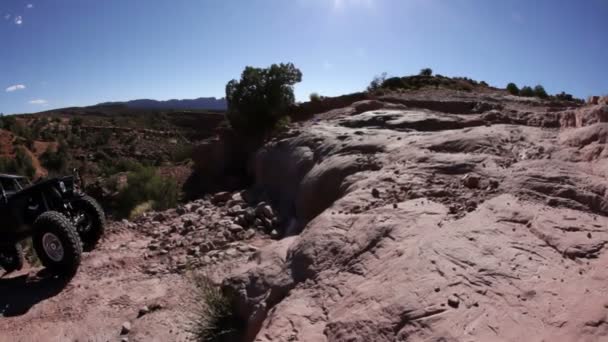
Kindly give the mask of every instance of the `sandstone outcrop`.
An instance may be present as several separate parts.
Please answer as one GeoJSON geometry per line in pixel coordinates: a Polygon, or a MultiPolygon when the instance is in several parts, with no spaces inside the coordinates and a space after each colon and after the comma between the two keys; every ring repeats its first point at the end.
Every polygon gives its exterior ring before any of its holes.
{"type": "Polygon", "coordinates": [[[606,114],[604,105],[557,107],[545,101],[507,96],[500,94],[436,93],[398,93],[318,114],[312,122],[302,123],[287,135],[266,145],[254,158],[256,187],[265,190],[281,216],[296,223],[284,238],[258,250],[255,259],[224,281],[224,289],[236,296],[240,315],[248,321],[247,341],[512,341],[521,340],[596,341],[608,338],[608,252],[608,198],[606,178],[606,114]]]}

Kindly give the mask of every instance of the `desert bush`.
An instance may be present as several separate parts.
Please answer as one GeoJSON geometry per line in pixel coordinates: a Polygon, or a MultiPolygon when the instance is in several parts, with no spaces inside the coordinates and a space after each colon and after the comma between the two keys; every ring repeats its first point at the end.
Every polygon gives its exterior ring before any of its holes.
{"type": "Polygon", "coordinates": [[[322,98],[318,93],[314,92],[309,95],[310,102],[316,102],[321,101],[322,98]]]}
{"type": "Polygon", "coordinates": [[[293,86],[302,80],[302,72],[291,63],[282,64],[274,64],[267,68],[246,67],[242,73],[240,80],[232,79],[226,86],[226,97],[228,104],[227,118],[233,128],[240,133],[252,136],[266,136],[274,127],[278,120],[286,114],[285,112],[295,101],[293,86]]]}
{"type": "Polygon", "coordinates": [[[536,85],[533,90],[534,90],[534,96],[538,97],[543,99],[548,97],[548,95],[543,86],[541,85],[536,85]]]}
{"type": "Polygon", "coordinates": [[[560,93],[555,95],[555,98],[559,100],[566,101],[574,101],[575,99],[573,96],[573,95],[566,93],[563,91],[560,93]]]}
{"type": "Polygon", "coordinates": [[[291,122],[291,118],[288,116],[284,116],[278,120],[274,126],[272,131],[272,135],[276,135],[287,131],[291,122]]]}
{"type": "Polygon", "coordinates": [[[16,174],[26,176],[32,178],[35,174],[35,169],[33,165],[32,160],[23,147],[16,147],[15,154],[14,158],[4,157],[0,157],[0,173],[5,173],[16,174]]]}
{"type": "Polygon", "coordinates": [[[385,82],[387,78],[387,73],[385,72],[383,73],[375,76],[368,86],[367,89],[368,92],[373,92],[380,89],[383,85],[385,82]]]}
{"type": "Polygon", "coordinates": [[[171,150],[171,160],[175,163],[180,163],[188,160],[192,158],[192,153],[193,149],[192,146],[188,145],[181,145],[173,150],[172,152],[171,150]]]}
{"type": "Polygon", "coordinates": [[[419,75],[422,76],[432,76],[433,74],[433,70],[430,68],[424,68],[420,70],[419,75]]]}
{"type": "Polygon", "coordinates": [[[480,85],[485,87],[489,87],[489,84],[488,83],[484,81],[480,81],[479,83],[480,85]]]}
{"type": "Polygon", "coordinates": [[[175,206],[179,200],[181,195],[176,180],[169,178],[165,178],[159,175],[154,167],[143,167],[136,171],[128,172],[126,187],[119,193],[117,201],[117,213],[122,217],[126,217],[139,205],[146,202],[151,202],[152,209],[157,210],[164,210],[175,206]]]}
{"type": "Polygon", "coordinates": [[[2,116],[0,119],[0,128],[12,131],[12,129],[17,123],[16,118],[13,116],[2,116]]]}
{"type": "Polygon", "coordinates": [[[521,96],[528,97],[534,97],[535,95],[534,91],[531,87],[527,86],[523,86],[519,92],[520,97],[521,96]]]}
{"type": "Polygon", "coordinates": [[[509,83],[506,88],[506,89],[510,94],[515,95],[519,95],[520,91],[520,90],[516,84],[514,83],[509,83]]]}
{"type": "Polygon", "coordinates": [[[41,262],[37,256],[33,247],[33,243],[31,238],[26,238],[28,239],[23,240],[19,243],[23,251],[25,259],[30,266],[37,267],[41,266],[41,262]]]}
{"type": "Polygon", "coordinates": [[[40,159],[43,166],[50,171],[53,171],[58,173],[62,173],[67,171],[70,158],[68,150],[67,143],[62,141],[58,146],[57,151],[54,152],[49,149],[43,153],[40,159]]]}
{"type": "MultiPolygon", "coordinates": [[[[110,176],[122,172],[136,172],[140,171],[145,166],[136,160],[127,158],[120,158],[117,160],[110,158],[103,158],[99,164],[99,173],[105,176],[110,176]]],[[[105,155],[107,155],[101,151],[98,153],[105,155]]]]}
{"type": "Polygon", "coordinates": [[[232,300],[227,296],[205,276],[196,274],[193,278],[194,288],[193,296],[194,303],[192,303],[194,308],[191,315],[188,327],[189,332],[194,335],[195,341],[202,342],[220,342],[237,341],[241,340],[244,327],[243,321],[239,319],[232,300]]]}
{"type": "Polygon", "coordinates": [[[29,127],[16,120],[15,116],[5,116],[0,118],[0,128],[2,128],[11,131],[15,135],[21,137],[26,140],[33,140],[35,137],[33,130],[29,127]]]}
{"type": "Polygon", "coordinates": [[[70,125],[73,126],[81,126],[83,123],[83,119],[79,117],[75,117],[70,120],[70,125]]]}
{"type": "Polygon", "coordinates": [[[154,202],[152,201],[149,201],[138,204],[129,212],[128,219],[133,220],[152,210],[154,206],[154,202]]]}
{"type": "Polygon", "coordinates": [[[395,77],[391,77],[389,78],[385,78],[380,87],[383,88],[395,90],[395,89],[408,88],[410,88],[409,87],[406,81],[405,83],[405,78],[395,77]]]}

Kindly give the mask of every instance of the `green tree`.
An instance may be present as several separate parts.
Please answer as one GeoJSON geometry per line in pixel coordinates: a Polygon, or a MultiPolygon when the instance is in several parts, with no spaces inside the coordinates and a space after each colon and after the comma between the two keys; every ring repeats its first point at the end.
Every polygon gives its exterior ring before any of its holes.
{"type": "Polygon", "coordinates": [[[515,95],[519,95],[520,91],[520,90],[516,84],[514,83],[509,83],[506,88],[506,89],[510,94],[515,95]]]}
{"type": "Polygon", "coordinates": [[[291,63],[274,64],[267,68],[258,68],[247,66],[242,73],[240,80],[232,79],[226,86],[226,97],[228,104],[227,119],[235,130],[248,135],[265,135],[272,131],[274,126],[285,113],[286,109],[295,103],[295,98],[293,86],[302,80],[302,72],[291,63]]]}
{"type": "Polygon", "coordinates": [[[543,86],[541,85],[536,85],[534,88],[534,96],[538,97],[543,99],[548,97],[548,95],[543,86]]]}
{"type": "Polygon", "coordinates": [[[535,96],[534,90],[530,87],[528,86],[523,86],[519,92],[519,95],[522,96],[527,97],[531,97],[535,96]]]}
{"type": "Polygon", "coordinates": [[[433,70],[430,68],[424,68],[420,70],[419,75],[422,76],[432,76],[433,74],[433,70]]]}

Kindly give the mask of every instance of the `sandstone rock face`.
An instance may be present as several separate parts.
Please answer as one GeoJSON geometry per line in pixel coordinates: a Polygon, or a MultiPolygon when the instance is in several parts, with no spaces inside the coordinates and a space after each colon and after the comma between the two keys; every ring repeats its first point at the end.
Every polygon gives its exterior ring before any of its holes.
{"type": "Polygon", "coordinates": [[[222,284],[225,290],[234,293],[241,316],[248,320],[247,341],[608,341],[608,215],[606,122],[601,105],[573,108],[555,108],[542,101],[525,99],[494,93],[479,95],[452,92],[448,94],[396,94],[323,113],[261,149],[254,160],[257,188],[264,189],[279,215],[294,223],[289,230],[296,235],[268,244],[222,284]]]}

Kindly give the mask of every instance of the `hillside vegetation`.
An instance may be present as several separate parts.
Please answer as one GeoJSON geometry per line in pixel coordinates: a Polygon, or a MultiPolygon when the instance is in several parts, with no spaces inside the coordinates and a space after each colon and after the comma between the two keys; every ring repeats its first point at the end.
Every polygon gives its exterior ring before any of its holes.
{"type": "Polygon", "coordinates": [[[4,116],[0,118],[0,172],[21,174],[35,179],[57,175],[71,174],[73,169],[77,169],[87,189],[102,202],[107,210],[119,216],[129,216],[131,211],[140,204],[151,203],[150,209],[159,209],[174,205],[181,196],[181,188],[190,173],[190,162],[192,145],[213,135],[225,120],[222,112],[206,111],[183,111],[136,109],[118,105],[106,105],[81,108],[67,108],[27,115],[4,116]],[[136,185],[129,184],[126,180],[132,180],[136,185]],[[145,179],[149,184],[141,184],[145,179]]]}

